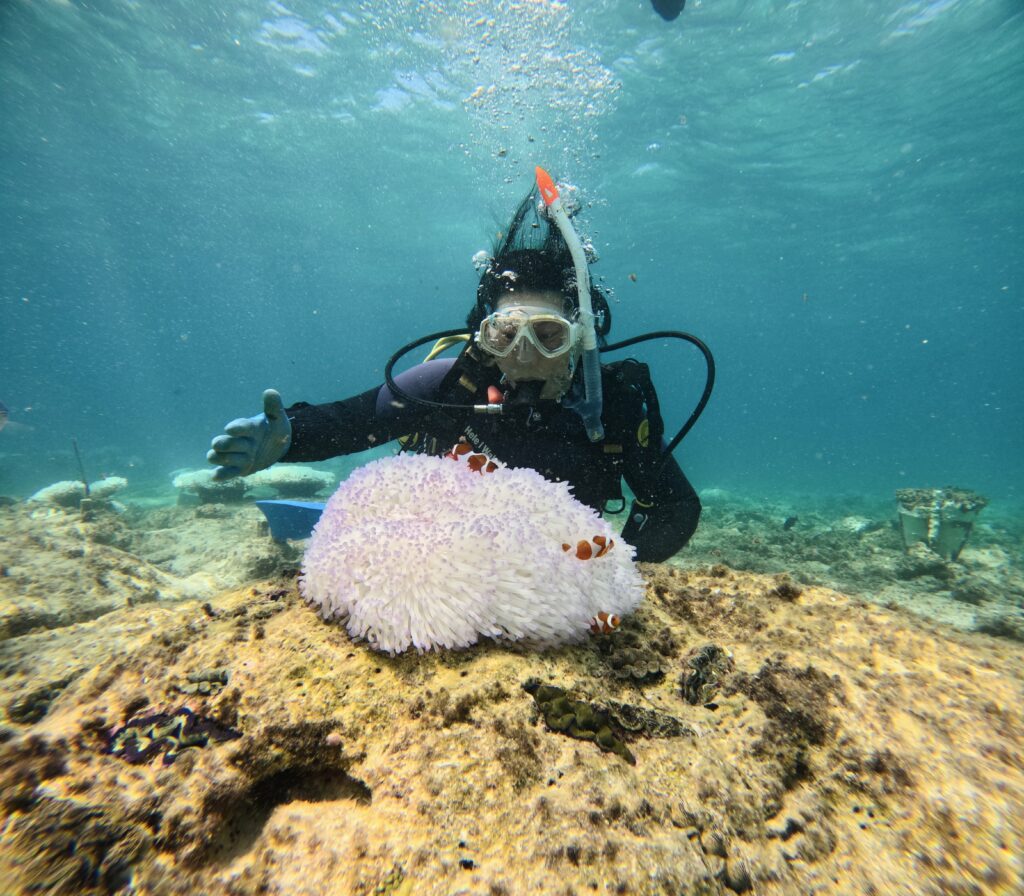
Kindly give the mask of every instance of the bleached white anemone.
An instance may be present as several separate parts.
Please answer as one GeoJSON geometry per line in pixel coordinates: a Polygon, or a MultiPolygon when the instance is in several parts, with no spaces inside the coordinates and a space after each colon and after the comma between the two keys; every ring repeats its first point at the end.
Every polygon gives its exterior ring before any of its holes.
{"type": "Polygon", "coordinates": [[[541,647],[578,641],[586,636],[597,613],[621,616],[637,608],[645,589],[632,559],[633,551],[595,511],[576,500],[565,483],[552,483],[533,470],[504,467],[478,455],[453,459],[407,454],[375,461],[353,472],[330,498],[305,553],[300,589],[325,618],[343,621],[350,635],[392,655],[408,649],[459,648],[473,644],[482,636],[526,641],[541,647]]]}

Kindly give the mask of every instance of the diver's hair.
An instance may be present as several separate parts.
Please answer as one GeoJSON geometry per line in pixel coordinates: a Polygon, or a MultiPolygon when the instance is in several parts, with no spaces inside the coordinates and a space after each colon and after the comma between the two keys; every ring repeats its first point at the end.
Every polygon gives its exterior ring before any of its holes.
{"type": "MultiPolygon", "coordinates": [[[[575,269],[568,249],[564,253],[545,249],[516,249],[492,260],[482,276],[477,291],[477,301],[467,317],[467,327],[475,332],[485,317],[496,309],[500,300],[522,292],[542,292],[551,291],[561,294],[565,303],[564,314],[578,311],[578,294],[575,269]]],[[[600,344],[605,344],[604,338],[611,328],[611,314],[606,297],[600,288],[591,284],[591,298],[600,344]]]]}
{"type": "MultiPolygon", "coordinates": [[[[564,313],[578,310],[578,292],[572,255],[559,230],[548,218],[536,184],[520,203],[508,225],[492,250],[492,260],[481,277],[474,306],[467,317],[467,327],[476,332],[485,317],[494,312],[500,299],[524,291],[553,291],[561,294],[565,303],[564,313]]],[[[611,326],[610,308],[602,290],[591,284],[591,301],[599,344],[606,344],[605,337],[611,326]]]]}

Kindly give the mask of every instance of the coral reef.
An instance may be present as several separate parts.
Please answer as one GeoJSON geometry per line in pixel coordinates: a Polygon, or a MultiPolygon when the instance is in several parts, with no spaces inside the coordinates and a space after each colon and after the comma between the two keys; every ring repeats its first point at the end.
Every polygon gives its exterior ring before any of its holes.
{"type": "MultiPolygon", "coordinates": [[[[669,562],[693,567],[726,564],[729,568],[773,574],[787,573],[795,587],[814,584],[829,587],[888,606],[898,607],[963,629],[993,632],[1019,639],[1020,627],[1015,621],[1024,605],[1024,531],[1020,509],[991,501],[971,529],[970,540],[953,561],[920,541],[905,547],[895,504],[856,497],[804,499],[797,505],[730,496],[718,490],[708,490],[700,527],[683,555],[669,562]],[[784,527],[797,509],[799,523],[784,527]]],[[[935,490],[923,490],[934,499],[935,490]]]]}
{"type": "Polygon", "coordinates": [[[172,485],[181,495],[190,496],[197,499],[202,504],[231,503],[241,501],[250,487],[246,477],[236,477],[223,481],[214,481],[212,468],[178,472],[172,479],[172,485]]]}
{"type": "MultiPolygon", "coordinates": [[[[738,571],[704,550],[736,551],[739,540],[696,547],[692,568],[641,564],[647,598],[618,630],[540,654],[513,642],[485,641],[468,651],[389,656],[370,650],[304,604],[286,556],[258,535],[256,509],[238,505],[210,518],[184,507],[82,520],[79,512],[0,509],[5,554],[0,596],[5,607],[27,589],[54,597],[51,616],[0,631],[0,879],[12,896],[146,892],[169,896],[203,893],[383,894],[520,893],[733,894],[1014,893],[1024,877],[1024,713],[1020,702],[1024,648],[1016,641],[953,628],[804,581],[802,566],[790,566],[791,578],[738,571]],[[188,709],[242,736],[181,750],[168,766],[159,752],[136,765],[104,752],[112,730],[178,708],[189,686],[188,709]],[[639,650],[665,668],[662,675],[616,675],[609,658],[639,650]],[[84,616],[73,609],[102,574],[109,603],[84,616]],[[547,714],[519,684],[532,679],[547,698],[547,714]],[[258,580],[218,586],[216,580],[266,569],[258,580]],[[138,583],[151,581],[158,595],[144,601],[138,583]]],[[[780,551],[830,548],[839,565],[872,556],[890,577],[903,550],[895,530],[825,532],[820,517],[800,506],[800,525],[783,531],[784,512],[773,521],[780,551]]],[[[963,552],[948,587],[989,586],[1014,565],[979,525],[979,542],[963,552]]],[[[996,604],[986,589],[977,604],[943,598],[973,624],[996,604]]]]}
{"type": "Polygon", "coordinates": [[[259,471],[247,477],[246,480],[251,487],[263,487],[271,489],[282,499],[314,498],[320,491],[335,486],[336,477],[331,473],[296,464],[277,464],[267,469],[259,471]]]}
{"type": "MultiPolygon", "coordinates": [[[[85,484],[80,480],[64,480],[50,485],[38,490],[27,499],[29,503],[53,505],[59,507],[78,508],[86,497],[85,484]]],[[[127,487],[127,481],[124,477],[110,476],[89,484],[89,497],[94,501],[107,501],[114,495],[127,487]]]]}

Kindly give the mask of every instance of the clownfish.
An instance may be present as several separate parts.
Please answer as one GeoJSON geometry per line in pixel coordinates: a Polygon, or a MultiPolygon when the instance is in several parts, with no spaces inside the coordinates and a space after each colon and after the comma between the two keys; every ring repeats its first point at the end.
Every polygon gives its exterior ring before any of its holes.
{"type": "Polygon", "coordinates": [[[450,459],[457,461],[464,458],[471,471],[481,473],[493,473],[498,469],[498,465],[484,454],[478,453],[472,453],[472,446],[461,437],[460,440],[445,456],[450,459]]]}
{"type": "Polygon", "coordinates": [[[461,437],[460,441],[454,445],[452,449],[445,455],[448,459],[456,460],[468,453],[472,451],[472,446],[461,437]]]}
{"type": "Polygon", "coordinates": [[[499,468],[496,463],[482,454],[472,454],[467,459],[467,464],[472,471],[480,473],[492,473],[499,468]]]}
{"type": "Polygon", "coordinates": [[[610,634],[614,632],[619,628],[621,621],[619,616],[615,614],[610,614],[602,610],[590,620],[590,631],[594,634],[610,634]]]}
{"type": "MultiPolygon", "coordinates": [[[[602,535],[596,535],[590,542],[583,540],[578,541],[575,550],[575,556],[581,560],[586,560],[603,556],[609,552],[614,546],[614,539],[609,539],[602,535]]],[[[563,543],[562,548],[564,552],[568,552],[573,549],[569,543],[563,543]]]]}

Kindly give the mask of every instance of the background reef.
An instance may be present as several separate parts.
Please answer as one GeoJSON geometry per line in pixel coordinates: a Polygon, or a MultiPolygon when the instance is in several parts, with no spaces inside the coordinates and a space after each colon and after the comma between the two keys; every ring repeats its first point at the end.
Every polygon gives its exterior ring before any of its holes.
{"type": "MultiPolygon", "coordinates": [[[[753,573],[702,560],[708,549],[727,555],[740,543],[699,541],[673,564],[643,566],[648,596],[619,633],[546,654],[490,643],[464,652],[390,658],[367,650],[302,604],[294,576],[298,552],[261,536],[253,508],[178,508],[81,519],[76,512],[47,511],[44,536],[32,511],[16,506],[0,510],[5,552],[0,596],[7,611],[0,649],[3,724],[0,751],[0,878],[10,893],[520,893],[1013,893],[1024,881],[1024,732],[1021,643],[963,630],[804,581],[818,572],[753,573]],[[179,749],[173,762],[130,763],[107,752],[111,734],[130,721],[182,708],[242,736],[179,749]]],[[[742,533],[747,511],[722,507],[709,514],[708,541],[719,518],[742,533]]],[[[795,537],[827,528],[801,507],[799,527],[762,529],[795,537]]],[[[966,553],[955,573],[988,569],[966,553]]],[[[882,568],[889,534],[882,526],[875,563],[882,568]]],[[[975,612],[987,602],[966,602],[931,596],[975,612]]]]}

